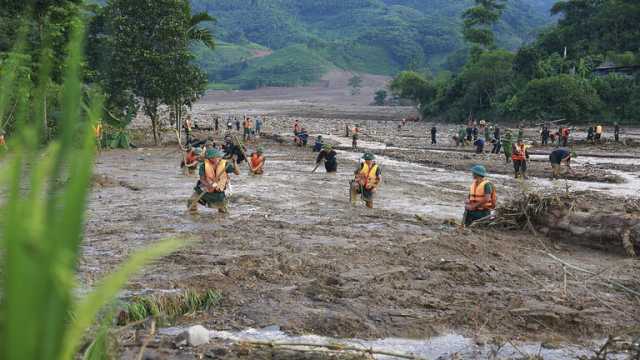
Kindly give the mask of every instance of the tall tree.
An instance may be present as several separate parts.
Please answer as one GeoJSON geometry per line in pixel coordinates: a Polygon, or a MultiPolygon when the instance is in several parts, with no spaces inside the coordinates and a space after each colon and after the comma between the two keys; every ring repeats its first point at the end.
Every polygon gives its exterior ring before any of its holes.
{"type": "Polygon", "coordinates": [[[201,41],[208,45],[213,45],[212,35],[205,30],[199,28],[198,24],[206,18],[202,14],[193,17],[188,0],[108,0],[105,10],[105,27],[109,40],[108,46],[111,53],[105,73],[102,77],[111,91],[119,91],[130,89],[133,96],[141,101],[143,112],[151,119],[154,141],[158,145],[160,128],[159,109],[161,104],[182,109],[183,104],[189,106],[205,92],[206,76],[192,64],[193,56],[190,50],[190,44],[194,41],[201,41]]]}
{"type": "Polygon", "coordinates": [[[465,40],[474,46],[473,52],[477,53],[481,50],[491,49],[495,48],[495,37],[493,31],[493,27],[499,20],[504,10],[506,0],[475,0],[475,6],[468,9],[462,14],[463,22],[463,33],[465,40]]]}

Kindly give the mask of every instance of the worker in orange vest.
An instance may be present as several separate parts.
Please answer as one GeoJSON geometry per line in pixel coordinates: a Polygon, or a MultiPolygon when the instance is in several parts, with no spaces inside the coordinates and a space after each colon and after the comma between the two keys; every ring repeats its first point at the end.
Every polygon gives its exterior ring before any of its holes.
{"type": "Polygon", "coordinates": [[[378,164],[375,163],[375,156],[370,153],[365,153],[363,157],[364,162],[360,164],[359,168],[355,172],[355,179],[351,181],[351,199],[352,205],[355,205],[357,196],[359,193],[368,208],[373,208],[373,199],[381,180],[381,170],[378,164]]]}
{"type": "Polygon", "coordinates": [[[250,173],[253,175],[262,175],[264,172],[265,157],[263,156],[264,151],[263,147],[258,147],[256,151],[250,157],[249,165],[250,169],[250,173]]]}
{"type": "Polygon", "coordinates": [[[515,174],[515,178],[521,177],[526,180],[527,160],[529,159],[529,155],[527,147],[524,143],[523,139],[518,139],[517,143],[513,144],[512,151],[512,159],[514,166],[515,174]]]}
{"type": "Polygon", "coordinates": [[[487,173],[486,168],[481,165],[476,165],[471,168],[473,176],[473,181],[471,185],[468,197],[465,203],[465,211],[463,219],[463,223],[465,226],[469,226],[475,221],[489,217],[491,214],[491,210],[495,209],[497,202],[496,190],[494,185],[486,179],[487,173]]]}
{"type": "Polygon", "coordinates": [[[5,132],[4,130],[0,130],[0,150],[6,151],[7,149],[7,147],[5,137],[5,132]]]}

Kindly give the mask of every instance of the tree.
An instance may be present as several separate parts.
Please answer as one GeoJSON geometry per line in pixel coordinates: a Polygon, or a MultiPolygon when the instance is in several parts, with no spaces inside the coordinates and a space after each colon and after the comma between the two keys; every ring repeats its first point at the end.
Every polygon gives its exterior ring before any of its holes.
{"type": "Polygon", "coordinates": [[[523,92],[518,98],[516,107],[519,113],[524,117],[535,119],[539,118],[546,119],[554,117],[564,118],[569,121],[578,121],[590,118],[599,112],[601,105],[601,101],[596,91],[587,81],[571,75],[562,74],[560,75],[541,79],[537,79],[530,81],[523,92]]]}
{"type": "Polygon", "coordinates": [[[436,98],[436,88],[434,84],[423,76],[414,72],[406,71],[400,73],[391,83],[390,88],[395,95],[401,98],[409,99],[415,102],[418,110],[421,115],[428,113],[428,105],[436,98]]]}
{"type": "Polygon", "coordinates": [[[354,74],[349,80],[348,84],[351,89],[351,94],[354,95],[358,95],[360,92],[362,85],[362,77],[358,74],[354,74]]]}
{"type": "Polygon", "coordinates": [[[116,96],[115,92],[130,89],[137,102],[140,99],[144,113],[151,119],[154,141],[159,144],[159,105],[164,104],[182,109],[183,104],[189,106],[204,92],[207,77],[191,63],[193,59],[189,46],[194,41],[200,41],[209,45],[213,44],[210,34],[196,25],[206,18],[201,14],[192,17],[189,3],[185,0],[109,0],[105,8],[105,29],[108,36],[108,46],[110,54],[105,72],[101,77],[110,91],[110,96],[116,96]]]}
{"type": "Polygon", "coordinates": [[[473,50],[472,48],[472,53],[477,53],[483,50],[495,48],[495,40],[492,28],[500,18],[505,7],[504,0],[475,0],[475,6],[468,9],[462,14],[463,22],[463,34],[466,41],[475,45],[473,50]]]}
{"type": "Polygon", "coordinates": [[[380,89],[376,91],[374,97],[374,101],[375,105],[380,106],[384,106],[386,102],[388,95],[387,91],[383,89],[380,89]]]}

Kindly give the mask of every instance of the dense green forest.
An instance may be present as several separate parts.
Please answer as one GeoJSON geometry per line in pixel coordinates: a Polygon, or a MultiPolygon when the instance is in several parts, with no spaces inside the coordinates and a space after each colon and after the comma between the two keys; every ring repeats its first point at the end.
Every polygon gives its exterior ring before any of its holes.
{"type": "MultiPolygon", "coordinates": [[[[447,0],[261,0],[246,1],[225,0],[191,0],[194,10],[208,12],[218,19],[210,28],[223,44],[214,51],[197,49],[197,61],[207,72],[211,83],[225,83],[236,87],[251,88],[256,86],[273,85],[278,86],[304,84],[315,80],[331,66],[359,72],[392,75],[407,68],[424,71],[459,70],[466,60],[467,47],[461,36],[462,22],[460,17],[463,11],[473,4],[472,0],[451,1],[447,0]],[[262,59],[259,48],[268,49],[274,53],[262,59]],[[283,73],[283,67],[289,70],[283,73]]],[[[514,50],[523,44],[532,41],[540,30],[554,21],[548,12],[554,0],[513,0],[508,3],[501,21],[494,24],[498,44],[504,48],[514,50]]]]}
{"type": "Polygon", "coordinates": [[[560,17],[558,24],[544,31],[530,44],[521,47],[515,52],[505,50],[491,43],[490,24],[504,15],[502,9],[492,6],[502,2],[495,0],[478,0],[477,6],[465,11],[465,37],[472,49],[472,55],[458,73],[434,77],[425,72],[406,71],[399,74],[390,86],[397,95],[413,99],[424,116],[452,121],[463,121],[470,116],[495,120],[526,120],[532,122],[561,118],[574,122],[597,121],[611,122],[618,121],[628,122],[637,121],[640,109],[640,3],[636,0],[579,0],[559,1],[553,6],[552,13],[560,17]]]}

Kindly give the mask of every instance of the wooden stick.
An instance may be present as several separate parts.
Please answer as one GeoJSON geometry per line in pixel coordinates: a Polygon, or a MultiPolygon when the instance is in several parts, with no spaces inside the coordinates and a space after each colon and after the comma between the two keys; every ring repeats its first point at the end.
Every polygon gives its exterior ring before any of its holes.
{"type": "MultiPolygon", "coordinates": [[[[549,253],[546,253],[546,255],[565,266],[578,271],[592,275],[596,277],[600,277],[600,274],[584,269],[568,263],[564,261],[549,253]]],[[[640,297],[640,293],[621,284],[615,281],[611,280],[606,280],[602,279],[607,283],[618,287],[623,290],[628,292],[636,296],[640,297]]]]}
{"type": "MultiPolygon", "coordinates": [[[[354,346],[350,346],[339,344],[323,344],[301,343],[280,343],[272,342],[250,341],[241,341],[242,343],[250,345],[272,347],[270,348],[279,347],[298,347],[323,348],[332,351],[349,351],[366,353],[372,355],[381,355],[403,359],[418,360],[424,360],[424,358],[403,354],[391,352],[375,350],[371,348],[362,348],[354,346]]],[[[310,350],[314,352],[319,350],[310,350]]]]}

